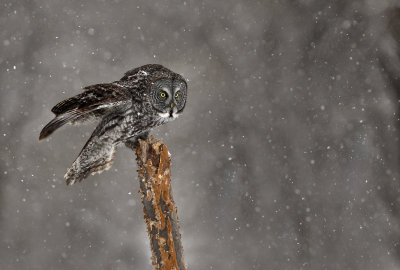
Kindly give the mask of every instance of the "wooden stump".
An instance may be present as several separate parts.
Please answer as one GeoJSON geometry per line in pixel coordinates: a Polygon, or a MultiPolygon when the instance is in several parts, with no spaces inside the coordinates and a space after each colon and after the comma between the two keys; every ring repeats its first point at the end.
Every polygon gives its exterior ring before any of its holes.
{"type": "Polygon", "coordinates": [[[152,253],[152,264],[156,270],[185,270],[186,268],[183,258],[183,248],[181,242],[181,236],[179,232],[179,222],[177,214],[177,210],[172,195],[172,190],[170,176],[170,158],[167,147],[161,141],[157,140],[153,137],[149,137],[146,141],[139,140],[139,145],[136,149],[140,188],[139,192],[141,193],[142,197],[144,216],[149,236],[152,253]]]}

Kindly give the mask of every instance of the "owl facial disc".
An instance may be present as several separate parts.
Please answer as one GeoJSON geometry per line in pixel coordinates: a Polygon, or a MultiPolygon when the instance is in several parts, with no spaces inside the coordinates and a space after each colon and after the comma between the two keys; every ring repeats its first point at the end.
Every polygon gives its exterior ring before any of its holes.
{"type": "Polygon", "coordinates": [[[179,78],[169,78],[160,78],[156,80],[151,84],[150,93],[150,100],[153,107],[156,111],[159,116],[166,119],[171,120],[177,118],[182,111],[185,105],[186,99],[186,83],[183,79],[179,78]]]}

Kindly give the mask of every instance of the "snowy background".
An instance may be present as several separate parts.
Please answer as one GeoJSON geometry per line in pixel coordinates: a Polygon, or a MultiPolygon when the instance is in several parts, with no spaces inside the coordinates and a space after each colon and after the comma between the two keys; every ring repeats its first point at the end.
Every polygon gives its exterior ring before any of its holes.
{"type": "Polygon", "coordinates": [[[400,150],[399,143],[400,47],[400,1],[381,0],[327,1],[308,0],[254,1],[239,0],[231,1],[12,1],[2,0],[0,10],[0,89],[1,93],[0,234],[0,269],[151,269],[149,241],[145,230],[133,152],[120,147],[113,169],[71,187],[66,186],[63,177],[95,126],[64,127],[47,140],[38,143],[39,130],[53,117],[50,110],[57,102],[79,93],[83,86],[117,80],[129,69],[150,63],[160,63],[189,79],[189,96],[184,116],[152,133],[167,144],[173,157],[173,189],[181,222],[185,260],[190,269],[400,269],[400,150]]]}

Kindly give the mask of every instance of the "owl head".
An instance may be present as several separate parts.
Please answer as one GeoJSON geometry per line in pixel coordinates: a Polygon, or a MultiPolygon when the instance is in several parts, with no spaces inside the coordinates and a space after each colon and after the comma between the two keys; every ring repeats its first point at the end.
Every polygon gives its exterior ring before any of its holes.
{"type": "Polygon", "coordinates": [[[125,73],[125,76],[118,83],[124,82],[135,87],[139,91],[145,91],[141,93],[151,105],[151,106],[158,115],[166,120],[171,120],[179,116],[184,109],[187,97],[187,84],[184,78],[180,75],[158,64],[149,64],[131,70],[125,73]],[[145,87],[136,87],[138,85],[142,85],[145,87]]]}
{"type": "Polygon", "coordinates": [[[156,111],[159,116],[165,118],[173,119],[179,116],[182,112],[185,106],[187,95],[187,84],[183,77],[175,73],[170,76],[158,78],[154,80],[150,83],[149,92],[149,96],[150,102],[153,107],[156,111]]]}

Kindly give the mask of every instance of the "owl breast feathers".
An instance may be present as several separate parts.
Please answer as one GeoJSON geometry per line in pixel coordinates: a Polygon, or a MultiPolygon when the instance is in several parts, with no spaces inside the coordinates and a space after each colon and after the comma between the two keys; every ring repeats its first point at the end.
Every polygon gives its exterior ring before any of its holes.
{"type": "Polygon", "coordinates": [[[60,102],[50,110],[55,114],[55,118],[48,123],[40,133],[39,140],[46,138],[59,128],[65,124],[80,124],[95,120],[100,122],[74,162],[67,172],[65,176],[68,185],[84,179],[90,174],[100,173],[112,166],[117,146],[122,143],[135,143],[139,137],[144,138],[148,136],[150,129],[163,124],[176,118],[181,114],[185,107],[187,96],[187,83],[182,76],[160,65],[148,64],[129,71],[118,81],[84,87],[84,92],[60,102]]]}

